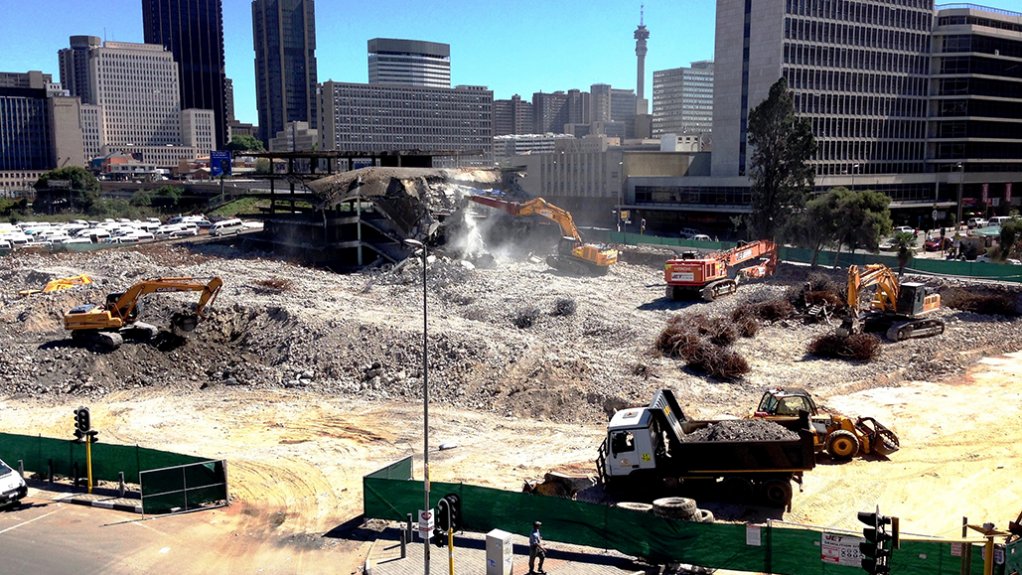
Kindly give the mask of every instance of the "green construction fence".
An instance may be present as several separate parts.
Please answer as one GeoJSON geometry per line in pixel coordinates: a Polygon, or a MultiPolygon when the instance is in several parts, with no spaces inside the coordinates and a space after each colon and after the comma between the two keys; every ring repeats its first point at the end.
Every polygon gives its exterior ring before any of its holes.
{"type": "MultiPolygon", "coordinates": [[[[14,466],[21,460],[25,469],[45,474],[51,467],[54,474],[73,478],[76,462],[79,476],[84,477],[86,473],[86,445],[70,440],[4,433],[0,433],[0,458],[14,466]]],[[[125,480],[134,482],[142,471],[209,461],[205,458],[133,446],[109,444],[102,441],[92,445],[92,470],[94,480],[118,481],[120,472],[124,473],[125,480]]]]}
{"type": "MultiPolygon", "coordinates": [[[[534,521],[542,521],[544,534],[548,540],[616,551],[660,563],[679,562],[721,569],[781,575],[851,575],[862,572],[858,562],[857,536],[848,533],[838,534],[818,529],[770,524],[759,526],[729,523],[696,523],[657,517],[650,514],[568,499],[500,490],[463,484],[431,482],[431,507],[435,508],[438,500],[448,494],[456,494],[461,498],[462,528],[467,531],[484,533],[496,528],[527,536],[534,521]],[[842,549],[849,553],[841,563],[826,562],[822,556],[837,557],[842,549]]],[[[411,457],[363,477],[364,515],[368,518],[401,521],[423,506],[423,483],[412,479],[411,457]]],[[[971,567],[963,573],[979,575],[983,573],[982,547],[977,545],[962,546],[940,541],[904,541],[891,557],[891,571],[903,575],[962,575],[962,549],[971,554],[971,567]]],[[[1001,563],[993,572],[1003,575],[1005,566],[1001,563]]]]}
{"type": "MultiPolygon", "coordinates": [[[[906,270],[916,273],[948,275],[1022,283],[1022,266],[983,262],[913,258],[909,262],[906,270]]],[[[598,241],[629,245],[649,245],[710,250],[725,250],[735,247],[736,242],[706,242],[629,233],[605,232],[598,241]]],[[[833,266],[836,258],[840,266],[876,264],[882,264],[892,268],[897,268],[899,263],[896,257],[862,252],[851,253],[845,252],[838,254],[832,251],[820,250],[816,262],[822,266],[833,266]]],[[[782,261],[805,263],[812,263],[812,250],[804,248],[782,247],[778,255],[782,261]]]]}

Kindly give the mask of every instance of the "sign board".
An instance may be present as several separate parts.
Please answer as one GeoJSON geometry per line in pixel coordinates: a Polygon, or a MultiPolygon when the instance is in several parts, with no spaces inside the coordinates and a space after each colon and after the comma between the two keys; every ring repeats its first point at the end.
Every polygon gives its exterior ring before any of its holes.
{"type": "Polygon", "coordinates": [[[938,216],[939,214],[938,210],[934,209],[931,213],[931,219],[935,221],[938,220],[938,216]]]}
{"type": "Polygon", "coordinates": [[[215,177],[230,176],[232,172],[232,158],[230,150],[210,150],[210,173],[211,177],[215,177]]]}
{"type": "Polygon", "coordinates": [[[989,190],[989,183],[983,183],[981,189],[981,199],[983,204],[986,204],[988,200],[989,190]]]}
{"type": "Polygon", "coordinates": [[[430,537],[434,529],[435,513],[431,508],[430,510],[419,510],[418,515],[418,530],[423,539],[426,539],[430,537]]]}
{"type": "Polygon", "coordinates": [[[862,538],[850,535],[823,532],[821,536],[821,561],[825,563],[848,566],[860,567],[862,558],[859,548],[859,543],[866,541],[862,538]]]}
{"type": "Polygon", "coordinates": [[[762,529],[760,525],[751,524],[747,524],[746,529],[746,544],[752,546],[762,546],[762,529]]]}
{"type": "Polygon", "coordinates": [[[48,180],[47,186],[52,189],[71,189],[71,180],[48,180]]]}
{"type": "Polygon", "coordinates": [[[1012,193],[1012,183],[1005,183],[1005,193],[1004,195],[1006,204],[1010,204],[1012,197],[1011,191],[1012,193]]]}

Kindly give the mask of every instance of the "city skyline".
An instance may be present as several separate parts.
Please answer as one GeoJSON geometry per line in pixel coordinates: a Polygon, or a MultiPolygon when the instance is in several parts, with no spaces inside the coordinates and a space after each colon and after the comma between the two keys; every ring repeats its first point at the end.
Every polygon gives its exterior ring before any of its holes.
{"type": "MultiPolygon", "coordinates": [[[[488,4],[485,10],[468,1],[413,3],[396,0],[386,0],[370,5],[352,5],[338,11],[336,5],[324,2],[317,6],[319,81],[367,82],[366,41],[376,37],[422,40],[451,44],[452,85],[486,85],[498,99],[510,99],[516,92],[529,101],[534,92],[551,92],[576,88],[587,91],[591,84],[606,83],[618,88],[634,89],[636,73],[634,29],[639,24],[640,1],[631,5],[608,0],[559,2],[552,6],[536,0],[488,4]],[[438,7],[451,14],[449,29],[427,28],[421,23],[436,21],[438,7]]],[[[48,26],[39,28],[35,11],[18,10],[0,22],[0,46],[4,54],[0,71],[40,70],[59,78],[56,50],[66,46],[70,35],[93,35],[113,41],[141,42],[143,37],[141,0],[110,0],[102,10],[84,11],[68,0],[47,1],[48,26]]],[[[651,33],[646,64],[646,92],[651,93],[652,71],[713,57],[714,1],[692,0],[683,11],[668,0],[645,0],[645,23],[651,33]]],[[[224,26],[227,76],[234,81],[235,116],[242,122],[257,123],[251,9],[249,0],[224,2],[224,26]]]]}

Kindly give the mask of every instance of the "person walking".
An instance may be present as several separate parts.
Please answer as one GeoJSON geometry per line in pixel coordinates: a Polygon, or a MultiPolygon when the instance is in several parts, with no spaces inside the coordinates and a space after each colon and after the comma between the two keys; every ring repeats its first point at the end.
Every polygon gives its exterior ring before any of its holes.
{"type": "Polygon", "coordinates": [[[543,543],[542,537],[540,532],[541,522],[536,521],[532,532],[529,539],[530,558],[529,559],[529,573],[545,574],[543,567],[546,552],[543,543]],[[538,559],[538,571],[534,569],[537,557],[538,559]]]}

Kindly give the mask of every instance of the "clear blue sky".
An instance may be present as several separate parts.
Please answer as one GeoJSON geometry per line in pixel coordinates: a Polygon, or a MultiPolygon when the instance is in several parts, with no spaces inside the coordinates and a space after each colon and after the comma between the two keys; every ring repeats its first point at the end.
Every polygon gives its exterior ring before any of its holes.
{"type": "MultiPolygon", "coordinates": [[[[452,84],[488,85],[497,99],[506,99],[517,93],[530,100],[533,92],[588,88],[593,83],[607,83],[620,88],[635,88],[636,61],[632,34],[638,23],[641,1],[599,0],[379,0],[368,2],[321,0],[316,3],[318,76],[320,81],[367,82],[366,42],[375,37],[417,39],[451,44],[452,84]]],[[[100,3],[77,0],[39,0],[33,4],[7,2],[0,23],[0,72],[41,70],[59,80],[57,50],[67,46],[70,35],[93,35],[116,41],[142,42],[141,0],[104,0],[100,3]]],[[[715,6],[714,0],[645,0],[645,23],[650,32],[646,65],[646,97],[652,99],[652,71],[689,65],[691,61],[713,58],[715,6]]],[[[251,15],[250,0],[223,0],[227,76],[234,80],[236,116],[243,121],[256,123],[251,15]]],[[[1022,0],[984,0],[979,4],[1022,12],[1022,0]]]]}

